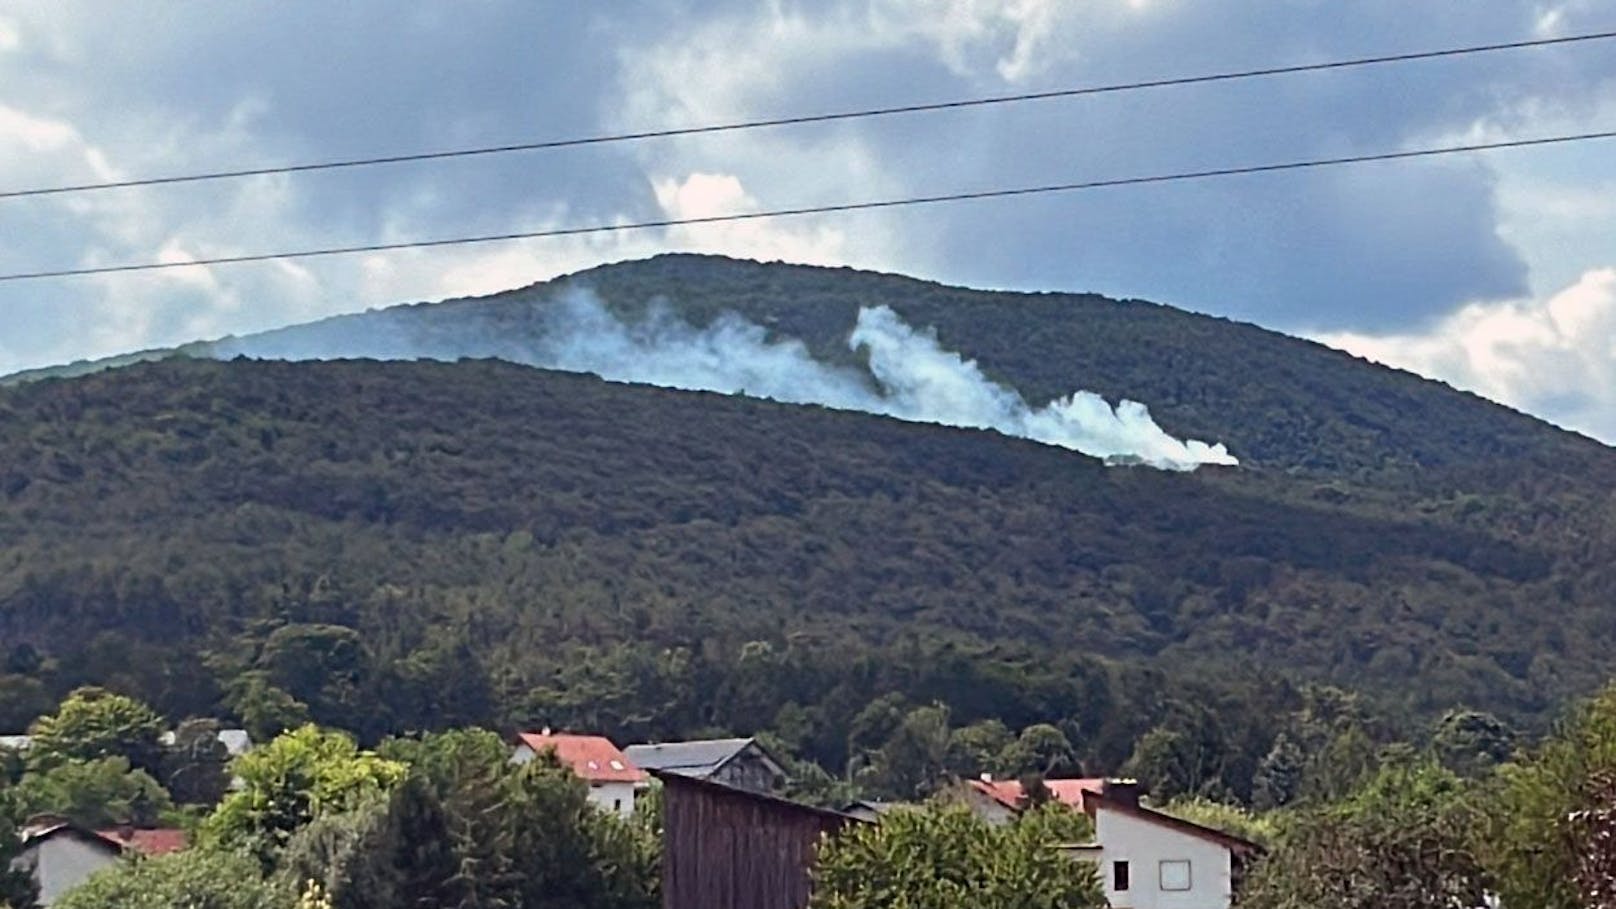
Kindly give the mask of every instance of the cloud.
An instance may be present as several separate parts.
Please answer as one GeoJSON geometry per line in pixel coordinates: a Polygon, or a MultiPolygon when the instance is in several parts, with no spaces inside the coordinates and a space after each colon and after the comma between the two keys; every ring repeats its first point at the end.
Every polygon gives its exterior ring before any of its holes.
{"type": "Polygon", "coordinates": [[[15,23],[4,17],[0,17],[0,52],[15,51],[21,46],[21,36],[15,23]]]}
{"type": "MultiPolygon", "coordinates": [[[[796,0],[548,5],[502,0],[445,8],[424,0],[355,0],[288,17],[277,5],[224,4],[205,17],[153,18],[143,7],[12,0],[3,14],[20,45],[0,54],[0,186],[23,186],[559,137],[1204,72],[1593,29],[1601,10],[1585,0],[1480,0],[1473,4],[1338,3],[1326,19],[1313,5],[1264,0],[1236,18],[1216,5],[1122,0],[796,0]]],[[[685,228],[626,235],[211,269],[212,288],[162,278],[0,286],[0,369],[181,340],[186,330],[243,331],[386,303],[493,291],[613,258],[679,248],[867,267],[980,286],[1097,291],[1152,299],[1292,330],[1411,333],[1468,302],[1520,299],[1612,257],[1594,240],[1606,218],[1574,231],[1564,207],[1527,204],[1577,187],[1562,176],[1616,172],[1570,150],[1547,152],[989,203],[685,228]],[[1553,172],[1529,173],[1519,162],[1554,159],[1553,172]]],[[[167,248],[198,255],[656,219],[671,211],[767,209],[1398,148],[1476,129],[1511,133],[1605,116],[1589,100],[1610,96],[1616,58],[1590,45],[1345,73],[558,151],[32,201],[0,205],[0,265],[15,269],[151,259],[167,248]]]]}
{"type": "Polygon", "coordinates": [[[1373,335],[1342,333],[1320,335],[1317,340],[1383,364],[1402,368],[1444,381],[1609,442],[1616,442],[1616,267],[1587,271],[1576,283],[1544,299],[1466,305],[1427,332],[1373,335]]]}

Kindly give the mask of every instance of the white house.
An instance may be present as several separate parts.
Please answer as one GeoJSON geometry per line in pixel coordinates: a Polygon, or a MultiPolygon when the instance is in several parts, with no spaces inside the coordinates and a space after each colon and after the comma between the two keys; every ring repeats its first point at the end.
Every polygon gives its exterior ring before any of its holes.
{"type": "Polygon", "coordinates": [[[1095,862],[1112,909],[1229,909],[1244,865],[1261,850],[1255,843],[1139,805],[1138,786],[1130,781],[1106,781],[1098,792],[1085,792],[1081,807],[1094,819],[1094,843],[1067,847],[1072,856],[1095,862]]]}
{"type": "Polygon", "coordinates": [[[543,752],[553,752],[557,760],[587,784],[589,801],[600,808],[626,817],[633,812],[636,791],[648,785],[647,774],[633,764],[623,752],[607,739],[601,736],[554,734],[547,729],[537,733],[518,733],[513,762],[520,764],[530,762],[543,752]]]}

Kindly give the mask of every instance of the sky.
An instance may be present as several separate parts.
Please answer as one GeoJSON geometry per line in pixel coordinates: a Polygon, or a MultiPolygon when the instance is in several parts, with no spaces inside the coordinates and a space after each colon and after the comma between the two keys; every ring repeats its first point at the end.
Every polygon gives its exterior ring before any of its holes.
{"type": "MultiPolygon", "coordinates": [[[[0,4],[0,190],[539,140],[1051,89],[1615,30],[1616,0],[999,0],[867,0],[554,3],[534,0],[346,0],[339,4],[10,0],[0,4]]],[[[679,250],[879,269],[983,288],[1080,291],[1147,299],[1309,337],[1464,388],[1608,441],[1616,441],[1616,141],[997,201],[463,247],[0,284],[0,372],[269,328],[389,304],[498,291],[609,261],[679,250]]],[[[1616,129],[1616,40],[1383,67],[915,115],[438,162],[0,201],[0,274],[695,216],[1390,151],[1442,144],[1616,129]]]]}

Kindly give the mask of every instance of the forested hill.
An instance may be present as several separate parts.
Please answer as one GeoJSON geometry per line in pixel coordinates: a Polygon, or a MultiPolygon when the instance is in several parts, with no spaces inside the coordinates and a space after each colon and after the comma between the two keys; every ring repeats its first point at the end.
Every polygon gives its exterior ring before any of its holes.
{"type": "MultiPolygon", "coordinates": [[[[888,305],[910,325],[935,331],[943,347],[977,360],[988,375],[1017,389],[1034,404],[1086,388],[1114,401],[1128,398],[1146,404],[1163,428],[1174,436],[1225,442],[1245,465],[1402,484],[1426,482],[1418,467],[1490,465],[1523,458],[1578,471],[1611,460],[1606,448],[1474,396],[1403,372],[1385,369],[1320,345],[1257,328],[1142,301],[1117,301],[1094,295],[1009,293],[962,289],[895,275],[694,255],[668,255],[604,266],[529,287],[486,297],[393,307],[250,336],[114,358],[104,365],[179,355],[232,357],[243,350],[257,356],[503,358],[523,362],[548,329],[548,316],[569,289],[586,289],[623,317],[638,317],[654,304],[664,304],[679,317],[702,326],[729,312],[767,328],[773,338],[800,339],[820,361],[857,366],[862,360],[846,343],[860,307],[888,305]]],[[[86,371],[99,364],[83,363],[14,376],[1,382],[86,371]]]]}
{"type": "MultiPolygon", "coordinates": [[[[958,718],[1062,723],[1096,766],[1121,764],[1137,735],[1166,718],[1213,714],[1231,752],[1250,758],[1229,780],[1238,791],[1294,692],[1285,679],[1328,679],[1371,691],[1412,712],[1466,703],[1532,719],[1610,672],[1616,624],[1610,472],[1570,473],[1558,462],[1434,469],[1418,491],[1244,469],[1205,468],[1190,475],[1104,466],[1074,453],[995,435],[727,396],[628,386],[497,362],[216,362],[179,359],[0,390],[0,637],[10,654],[6,709],[26,719],[47,693],[94,680],[146,697],[171,714],[253,712],[283,696],[324,720],[371,734],[467,721],[597,728],[625,737],[786,728],[803,753],[836,768],[846,759],[852,720],[874,699],[893,692],[950,704],[958,718]]],[[[1569,444],[1541,428],[1543,451],[1569,444]]]]}

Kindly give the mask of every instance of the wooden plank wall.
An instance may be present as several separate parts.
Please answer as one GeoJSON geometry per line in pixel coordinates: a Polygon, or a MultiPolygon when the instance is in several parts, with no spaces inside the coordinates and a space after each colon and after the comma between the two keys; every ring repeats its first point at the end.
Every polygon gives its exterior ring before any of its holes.
{"type": "Polygon", "coordinates": [[[851,818],[704,782],[684,781],[664,774],[663,909],[803,909],[808,901],[815,850],[822,836],[838,832],[851,818]]]}

